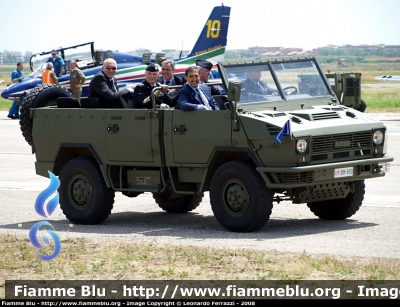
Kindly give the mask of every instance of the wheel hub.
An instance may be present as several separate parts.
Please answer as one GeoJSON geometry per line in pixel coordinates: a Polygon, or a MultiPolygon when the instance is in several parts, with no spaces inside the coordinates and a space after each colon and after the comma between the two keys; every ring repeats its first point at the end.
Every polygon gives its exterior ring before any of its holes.
{"type": "Polygon", "coordinates": [[[92,195],[92,189],[90,184],[82,178],[78,178],[72,182],[71,189],[71,196],[73,200],[75,205],[80,209],[83,209],[87,207],[90,203],[90,202],[92,195]]]}
{"type": "Polygon", "coordinates": [[[232,213],[236,215],[240,215],[244,213],[246,210],[248,206],[248,196],[247,192],[243,187],[243,186],[238,183],[232,183],[227,186],[226,193],[226,202],[225,202],[228,208],[232,213]]]}

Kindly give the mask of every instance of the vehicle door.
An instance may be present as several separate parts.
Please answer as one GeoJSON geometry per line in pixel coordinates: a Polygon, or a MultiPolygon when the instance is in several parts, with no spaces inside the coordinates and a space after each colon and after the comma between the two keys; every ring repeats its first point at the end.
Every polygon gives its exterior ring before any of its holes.
{"type": "Polygon", "coordinates": [[[152,118],[152,112],[148,109],[113,109],[107,110],[106,129],[106,135],[109,161],[145,162],[151,163],[152,165],[160,163],[160,151],[158,137],[158,118],[152,118]]]}
{"type": "Polygon", "coordinates": [[[226,110],[212,111],[190,111],[174,110],[172,117],[172,125],[168,128],[171,130],[174,161],[176,163],[197,163],[206,164],[208,161],[215,147],[222,147],[231,146],[231,126],[230,111],[226,110]]]}

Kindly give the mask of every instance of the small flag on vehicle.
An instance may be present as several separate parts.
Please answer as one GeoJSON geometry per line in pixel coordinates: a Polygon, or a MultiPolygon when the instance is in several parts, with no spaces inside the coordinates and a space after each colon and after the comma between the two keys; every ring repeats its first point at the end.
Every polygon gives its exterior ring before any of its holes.
{"type": "Polygon", "coordinates": [[[291,129],[290,118],[285,124],[279,133],[275,136],[275,139],[280,147],[282,140],[284,136],[291,136],[291,129]]]}

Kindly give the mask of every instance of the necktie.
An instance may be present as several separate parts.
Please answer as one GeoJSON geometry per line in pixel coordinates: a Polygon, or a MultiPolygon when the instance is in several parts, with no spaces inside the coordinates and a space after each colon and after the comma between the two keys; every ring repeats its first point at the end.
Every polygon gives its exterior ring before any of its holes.
{"type": "Polygon", "coordinates": [[[114,81],[112,78],[110,81],[112,86],[112,90],[115,92],[116,92],[116,88],[114,82],[114,81]]]}
{"type": "Polygon", "coordinates": [[[170,85],[170,81],[168,81],[170,80],[166,81],[166,85],[170,86],[168,85],[170,85]]]}
{"type": "Polygon", "coordinates": [[[197,88],[197,90],[201,98],[201,101],[202,99],[204,105],[209,109],[211,109],[210,105],[209,104],[207,99],[204,94],[200,88],[197,88]]]}

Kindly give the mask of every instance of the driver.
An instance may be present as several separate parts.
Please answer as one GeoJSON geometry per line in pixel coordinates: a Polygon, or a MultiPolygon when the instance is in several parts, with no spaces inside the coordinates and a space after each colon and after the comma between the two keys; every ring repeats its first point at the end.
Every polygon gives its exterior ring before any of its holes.
{"type": "Polygon", "coordinates": [[[246,80],[242,82],[241,86],[242,90],[241,93],[241,97],[245,100],[257,101],[266,100],[266,95],[272,95],[276,96],[279,95],[278,91],[268,86],[265,81],[261,80],[262,72],[253,70],[246,72],[247,76],[246,80]]]}

